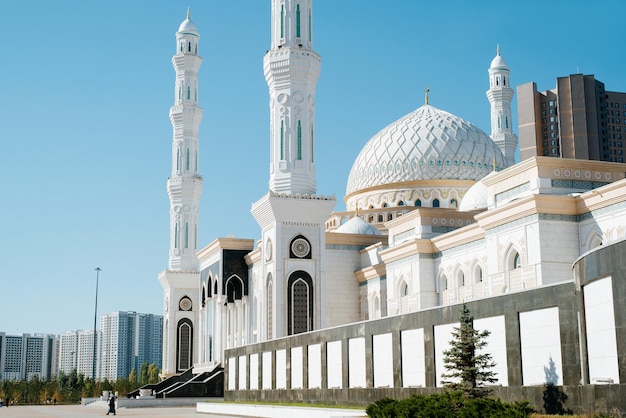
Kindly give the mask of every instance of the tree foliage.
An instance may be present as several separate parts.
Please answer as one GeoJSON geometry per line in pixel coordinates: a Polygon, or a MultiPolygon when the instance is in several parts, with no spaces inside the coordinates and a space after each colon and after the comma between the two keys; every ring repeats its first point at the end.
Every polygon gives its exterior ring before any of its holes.
{"type": "Polygon", "coordinates": [[[386,398],[377,401],[367,407],[366,412],[369,417],[380,418],[396,417],[401,418],[431,418],[435,417],[448,418],[500,418],[504,417],[511,418],[528,418],[534,412],[527,401],[517,402],[503,402],[498,399],[484,397],[469,399],[460,391],[447,391],[439,394],[425,395],[418,394],[405,399],[397,400],[386,398]]]}
{"type": "Polygon", "coordinates": [[[82,397],[98,397],[105,391],[119,392],[121,397],[148,383],[158,383],[160,371],[156,365],[146,363],[142,367],[146,383],[137,382],[136,372],[133,370],[128,378],[120,378],[113,382],[106,379],[97,381],[78,373],[74,370],[68,373],[60,372],[58,376],[48,380],[42,380],[36,375],[28,380],[0,380],[0,398],[13,405],[22,404],[41,404],[52,403],[75,404],[80,402],[82,397]],[[133,372],[135,377],[133,382],[133,372]]]}
{"type": "Polygon", "coordinates": [[[469,398],[477,398],[486,396],[491,392],[484,387],[485,383],[493,383],[497,381],[496,374],[492,369],[496,366],[490,353],[483,351],[487,344],[486,338],[491,334],[488,330],[480,331],[476,330],[473,325],[473,317],[464,303],[459,315],[460,325],[453,330],[449,349],[444,351],[444,366],[447,371],[442,374],[442,382],[447,389],[460,390],[469,398]]]}

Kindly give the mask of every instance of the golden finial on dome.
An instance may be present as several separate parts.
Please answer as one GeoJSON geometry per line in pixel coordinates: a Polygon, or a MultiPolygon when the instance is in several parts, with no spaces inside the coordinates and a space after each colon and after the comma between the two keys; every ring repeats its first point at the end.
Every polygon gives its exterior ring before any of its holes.
{"type": "Polygon", "coordinates": [[[429,103],[429,96],[430,86],[424,91],[425,93],[425,105],[428,105],[429,103]]]}

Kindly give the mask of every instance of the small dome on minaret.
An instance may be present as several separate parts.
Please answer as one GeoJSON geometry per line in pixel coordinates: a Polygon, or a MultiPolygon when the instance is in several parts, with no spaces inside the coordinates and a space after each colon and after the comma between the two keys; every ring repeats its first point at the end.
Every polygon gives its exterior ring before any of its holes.
{"type": "Polygon", "coordinates": [[[497,48],[497,54],[491,62],[490,69],[501,69],[510,70],[507,63],[501,55],[499,45],[497,48]]]}
{"type": "Polygon", "coordinates": [[[185,20],[181,23],[179,27],[178,32],[193,32],[197,33],[197,29],[194,23],[191,21],[190,16],[190,11],[188,8],[187,12],[187,16],[185,20]]]}

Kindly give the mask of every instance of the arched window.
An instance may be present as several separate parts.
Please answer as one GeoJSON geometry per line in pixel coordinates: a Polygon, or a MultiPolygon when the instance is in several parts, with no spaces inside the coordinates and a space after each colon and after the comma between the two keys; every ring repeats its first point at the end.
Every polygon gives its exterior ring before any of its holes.
{"type": "Polygon", "coordinates": [[[511,247],[506,254],[507,254],[505,260],[505,265],[507,270],[515,270],[520,268],[521,266],[521,258],[518,251],[513,247],[511,247]]]}
{"type": "Polygon", "coordinates": [[[312,24],[311,11],[309,8],[308,13],[308,36],[310,42],[312,39],[312,24]]]}
{"type": "Polygon", "coordinates": [[[284,5],[281,5],[280,20],[280,37],[283,38],[285,37],[284,29],[285,21],[285,14],[284,5]]]}
{"type": "Polygon", "coordinates": [[[312,279],[310,275],[303,271],[296,271],[289,276],[287,289],[288,295],[288,316],[287,321],[288,327],[287,334],[292,335],[310,331],[313,329],[313,296],[314,292],[312,279]]]}
{"type": "Polygon", "coordinates": [[[300,6],[301,5],[297,4],[296,9],[296,37],[299,38],[301,37],[301,33],[300,26],[301,28],[300,10],[300,6]]]}
{"type": "Polygon", "coordinates": [[[409,292],[407,283],[403,280],[400,285],[400,287],[399,296],[402,297],[408,296],[409,292]]]}
{"type": "Polygon", "coordinates": [[[387,220],[390,221],[393,219],[393,213],[392,215],[391,213],[387,215],[387,220]]]}
{"type": "Polygon", "coordinates": [[[189,246],[189,226],[187,222],[185,224],[185,248],[188,248],[189,246]]]}
{"type": "Polygon", "coordinates": [[[297,159],[300,160],[302,159],[302,135],[301,122],[302,121],[298,120],[297,125],[297,159]]]}
{"type": "Polygon", "coordinates": [[[188,45],[188,52],[191,52],[191,42],[189,42],[188,45]]]}
{"type": "Polygon", "coordinates": [[[482,268],[479,264],[476,264],[475,268],[474,266],[474,276],[475,282],[477,282],[478,283],[483,281],[483,272],[482,268]]]}
{"type": "Polygon", "coordinates": [[[314,130],[312,125],[311,127],[311,135],[310,133],[311,148],[310,153],[311,151],[311,162],[314,162],[314,130]]]}
{"type": "Polygon", "coordinates": [[[517,269],[521,268],[521,259],[519,253],[515,252],[515,254],[513,258],[512,269],[517,269]]]}
{"type": "Polygon", "coordinates": [[[179,171],[180,169],[180,148],[177,148],[176,161],[176,170],[179,171]]]}
{"type": "Polygon", "coordinates": [[[505,116],[505,126],[508,130],[509,126],[508,121],[508,116],[505,116]]]}
{"type": "Polygon", "coordinates": [[[503,76],[503,85],[506,86],[506,76],[503,76]]]}
{"type": "Polygon", "coordinates": [[[379,214],[378,217],[378,222],[382,222],[380,223],[384,222],[384,216],[381,214],[379,214]]]}
{"type": "Polygon", "coordinates": [[[267,277],[267,289],[266,306],[267,326],[266,330],[267,334],[267,339],[272,339],[273,337],[273,293],[273,287],[272,276],[270,272],[267,277]]]}
{"type": "Polygon", "coordinates": [[[187,149],[186,156],[186,170],[189,170],[190,168],[190,151],[191,150],[187,149]]]}
{"type": "Polygon", "coordinates": [[[415,202],[415,206],[417,207],[421,207],[422,205],[422,203],[420,199],[417,199],[415,202]]]}
{"type": "Polygon", "coordinates": [[[374,301],[374,319],[376,319],[381,318],[382,314],[381,312],[380,301],[378,297],[379,296],[375,296],[374,301]]]}
{"type": "Polygon", "coordinates": [[[443,275],[442,275],[440,280],[441,286],[441,290],[447,290],[449,289],[449,285],[448,280],[445,274],[443,275]]]}
{"type": "Polygon", "coordinates": [[[437,208],[441,207],[440,206],[440,204],[439,199],[434,199],[432,203],[432,207],[437,208]]]}
{"type": "Polygon", "coordinates": [[[179,226],[178,222],[175,223],[174,240],[174,248],[179,248],[179,226]]]}
{"type": "Polygon", "coordinates": [[[181,372],[190,369],[193,363],[193,326],[191,321],[185,318],[180,320],[177,325],[177,349],[176,353],[177,363],[177,372],[181,372]]]}
{"type": "Polygon", "coordinates": [[[382,207],[385,208],[389,207],[387,206],[389,205],[385,202],[386,203],[383,203],[382,207]]]}
{"type": "Polygon", "coordinates": [[[458,206],[458,204],[456,199],[451,199],[450,203],[450,207],[453,208],[457,208],[458,206]]]}
{"type": "Polygon", "coordinates": [[[284,120],[281,120],[280,135],[280,160],[284,160],[284,120]]]}
{"type": "Polygon", "coordinates": [[[399,200],[398,206],[405,206],[405,202],[401,200],[400,202],[399,200]]]}
{"type": "Polygon", "coordinates": [[[464,273],[462,269],[459,269],[458,273],[457,274],[457,279],[458,287],[462,287],[465,286],[465,277],[464,273]]]}
{"type": "Polygon", "coordinates": [[[187,100],[190,100],[190,95],[191,97],[190,92],[190,86],[188,86],[187,91],[187,100]]]}
{"type": "Polygon", "coordinates": [[[226,280],[225,285],[225,294],[227,303],[233,303],[237,300],[241,300],[246,292],[245,287],[245,283],[240,277],[236,275],[232,275],[226,280]]]}

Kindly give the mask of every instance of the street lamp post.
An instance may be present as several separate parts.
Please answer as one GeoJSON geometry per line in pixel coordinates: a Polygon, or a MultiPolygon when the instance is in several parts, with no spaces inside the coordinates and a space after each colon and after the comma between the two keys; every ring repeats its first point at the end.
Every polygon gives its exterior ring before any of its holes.
{"type": "Polygon", "coordinates": [[[95,268],[96,274],[96,286],[95,301],[94,324],[93,331],[94,329],[93,342],[93,350],[92,373],[92,378],[95,384],[96,374],[96,364],[97,342],[97,332],[96,328],[97,324],[97,311],[98,291],[99,273],[102,269],[98,267],[95,268]]]}

